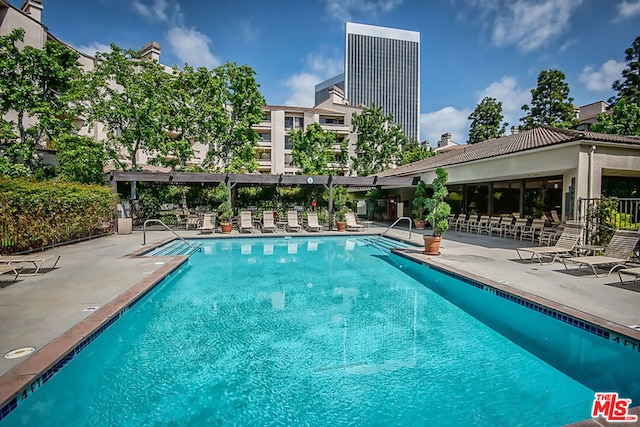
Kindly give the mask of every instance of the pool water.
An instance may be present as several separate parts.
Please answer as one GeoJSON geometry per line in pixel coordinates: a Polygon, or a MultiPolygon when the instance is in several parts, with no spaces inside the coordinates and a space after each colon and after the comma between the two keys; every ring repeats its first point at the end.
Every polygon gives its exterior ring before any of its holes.
{"type": "Polygon", "coordinates": [[[202,252],[193,253],[183,271],[162,282],[39,389],[21,403],[0,424],[65,426],[100,425],[137,426],[146,425],[280,425],[347,426],[354,425],[557,426],[589,418],[595,391],[562,372],[489,327],[421,283],[429,280],[441,284],[453,279],[441,273],[380,251],[356,237],[287,238],[206,240],[202,252]]]}

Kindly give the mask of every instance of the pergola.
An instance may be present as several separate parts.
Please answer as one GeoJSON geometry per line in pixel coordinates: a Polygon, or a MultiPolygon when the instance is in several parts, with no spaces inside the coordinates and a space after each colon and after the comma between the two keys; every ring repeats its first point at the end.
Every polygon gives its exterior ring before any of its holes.
{"type": "Polygon", "coordinates": [[[329,212],[333,212],[333,191],[336,186],[341,186],[349,188],[369,189],[374,188],[392,188],[413,187],[417,185],[420,177],[379,177],[375,175],[366,177],[297,175],[236,174],[228,173],[221,174],[207,173],[169,172],[159,172],[141,171],[137,172],[109,171],[109,177],[113,190],[117,193],[117,184],[123,182],[144,182],[171,185],[185,185],[189,186],[204,185],[217,185],[223,181],[229,188],[257,186],[261,187],[278,186],[292,187],[307,186],[321,186],[329,189],[329,212]]]}

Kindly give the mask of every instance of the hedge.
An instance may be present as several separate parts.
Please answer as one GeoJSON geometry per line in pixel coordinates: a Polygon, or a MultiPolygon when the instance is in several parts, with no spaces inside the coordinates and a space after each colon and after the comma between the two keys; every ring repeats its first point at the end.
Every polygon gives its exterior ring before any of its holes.
{"type": "Polygon", "coordinates": [[[40,182],[17,179],[5,180],[0,178],[0,253],[11,253],[33,251],[105,233],[112,221],[116,198],[109,188],[104,186],[79,184],[56,181],[46,181],[40,182]]]}

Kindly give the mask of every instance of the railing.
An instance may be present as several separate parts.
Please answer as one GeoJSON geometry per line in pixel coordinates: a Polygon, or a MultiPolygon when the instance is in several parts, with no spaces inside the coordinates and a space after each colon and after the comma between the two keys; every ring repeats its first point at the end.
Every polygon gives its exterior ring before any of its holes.
{"type": "Polygon", "coordinates": [[[585,242],[592,244],[606,244],[615,229],[619,229],[636,230],[640,229],[640,199],[636,198],[625,198],[605,197],[592,199],[582,198],[578,199],[577,219],[585,225],[585,242]]]}
{"type": "Polygon", "coordinates": [[[200,248],[197,248],[193,245],[180,236],[168,226],[165,223],[158,219],[148,219],[144,222],[143,227],[143,241],[142,245],[146,245],[146,229],[147,223],[154,222],[161,224],[163,226],[175,236],[184,243],[190,247],[195,251],[196,250],[200,250],[200,248]]]}
{"type": "Polygon", "coordinates": [[[410,217],[406,217],[404,216],[395,220],[391,225],[387,227],[388,228],[376,238],[373,243],[384,236],[386,233],[402,220],[408,220],[409,224],[409,240],[411,240],[412,232],[412,221],[410,217]]]}

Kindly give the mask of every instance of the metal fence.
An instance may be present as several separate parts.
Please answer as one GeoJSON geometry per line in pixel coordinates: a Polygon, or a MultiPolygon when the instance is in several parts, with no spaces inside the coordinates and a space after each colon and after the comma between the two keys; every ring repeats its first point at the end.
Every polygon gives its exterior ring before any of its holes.
{"type": "Polygon", "coordinates": [[[605,245],[615,229],[640,230],[640,198],[579,198],[577,208],[577,219],[581,221],[585,226],[585,243],[601,245],[605,245]]]}

